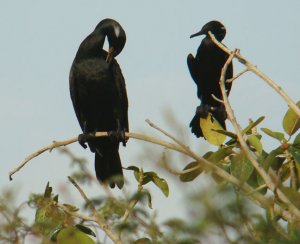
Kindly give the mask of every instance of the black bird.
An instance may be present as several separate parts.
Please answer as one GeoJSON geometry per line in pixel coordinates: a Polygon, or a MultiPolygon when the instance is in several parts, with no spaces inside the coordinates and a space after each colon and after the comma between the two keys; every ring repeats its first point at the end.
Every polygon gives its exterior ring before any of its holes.
{"type": "Polygon", "coordinates": [[[96,176],[99,181],[105,183],[109,183],[112,188],[116,185],[121,189],[124,183],[122,168],[118,150],[120,141],[126,146],[125,133],[129,131],[128,116],[128,102],[125,81],[120,68],[115,58],[122,50],[126,41],[126,33],[117,21],[110,19],[104,19],[98,24],[93,32],[85,38],[79,47],[71,68],[69,79],[71,97],[76,115],[83,132],[78,138],[80,144],[85,148],[88,147],[84,144],[87,142],[91,151],[95,153],[95,166],[96,176]],[[96,138],[93,134],[97,131],[109,131],[111,136],[107,137],[96,138]],[[106,38],[109,44],[109,48],[108,52],[102,49],[106,38]]]}
{"type": "MultiPolygon", "coordinates": [[[[206,35],[202,41],[197,51],[195,59],[192,54],[189,54],[187,58],[187,62],[190,73],[197,86],[197,96],[201,101],[201,105],[197,107],[195,116],[190,123],[191,131],[198,137],[204,136],[200,127],[200,117],[205,119],[208,115],[208,112],[211,112],[213,116],[225,130],[226,128],[225,121],[227,116],[224,105],[214,99],[212,95],[216,96],[217,98],[222,99],[221,89],[219,83],[222,68],[229,56],[229,55],[219,48],[211,39],[208,34],[210,30],[219,42],[223,40],[226,34],[226,30],[223,24],[217,21],[210,21],[202,27],[202,29],[197,33],[190,36],[192,38],[201,35],[206,35]]],[[[233,75],[233,67],[231,62],[227,70],[225,79],[230,79],[233,75]]],[[[231,87],[231,83],[226,83],[227,96],[229,94],[231,87]]]]}

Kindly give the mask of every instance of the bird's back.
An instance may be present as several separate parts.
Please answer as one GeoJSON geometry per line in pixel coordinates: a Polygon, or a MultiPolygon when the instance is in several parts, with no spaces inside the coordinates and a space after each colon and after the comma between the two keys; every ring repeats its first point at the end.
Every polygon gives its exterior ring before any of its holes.
{"type": "Polygon", "coordinates": [[[105,61],[105,53],[103,53],[102,57],[83,58],[78,60],[75,59],[71,69],[70,82],[71,95],[76,114],[81,125],[83,128],[83,122],[86,121],[88,126],[87,131],[103,130],[112,130],[116,128],[116,124],[115,120],[118,115],[118,111],[121,111],[121,99],[118,93],[118,90],[113,70],[117,64],[114,59],[109,66],[105,61]]]}
{"type": "MultiPolygon", "coordinates": [[[[197,54],[195,58],[195,62],[197,63],[196,71],[196,75],[198,90],[198,96],[204,104],[208,104],[212,106],[217,106],[220,104],[212,96],[213,93],[217,98],[221,98],[221,92],[219,84],[222,67],[223,67],[228,57],[228,55],[217,46],[209,37],[205,37],[202,41],[198,49],[197,54]]],[[[232,77],[232,66],[231,64],[226,74],[226,78],[232,77]]],[[[230,89],[231,85],[227,85],[227,89],[230,89]]]]}

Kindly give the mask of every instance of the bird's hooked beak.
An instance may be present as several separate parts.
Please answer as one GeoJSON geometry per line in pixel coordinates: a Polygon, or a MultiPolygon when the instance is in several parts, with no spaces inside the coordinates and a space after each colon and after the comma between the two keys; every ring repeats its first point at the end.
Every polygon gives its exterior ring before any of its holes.
{"type": "Polygon", "coordinates": [[[108,53],[106,59],[106,63],[110,63],[111,59],[112,61],[114,51],[114,47],[110,47],[108,51],[108,53]]]}
{"type": "Polygon", "coordinates": [[[196,33],[191,35],[190,38],[191,38],[201,35],[205,34],[206,33],[202,30],[196,33]]]}

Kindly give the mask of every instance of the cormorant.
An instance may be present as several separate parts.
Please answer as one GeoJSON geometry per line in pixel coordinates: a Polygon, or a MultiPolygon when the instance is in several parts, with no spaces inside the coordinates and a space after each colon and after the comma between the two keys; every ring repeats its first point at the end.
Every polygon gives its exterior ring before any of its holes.
{"type": "MultiPolygon", "coordinates": [[[[187,64],[192,77],[197,86],[197,96],[201,101],[201,105],[197,107],[195,116],[190,123],[191,131],[198,137],[204,137],[200,125],[200,117],[205,119],[208,115],[208,112],[211,112],[213,116],[225,130],[226,128],[225,122],[227,115],[223,104],[215,100],[212,96],[212,93],[216,98],[222,99],[221,89],[219,84],[221,71],[229,55],[219,48],[211,39],[208,34],[210,30],[215,37],[220,42],[223,40],[226,34],[226,30],[223,24],[217,21],[210,21],[202,27],[202,29],[197,33],[190,36],[192,38],[201,35],[206,35],[202,41],[197,51],[195,59],[192,54],[189,54],[187,58],[187,64]]],[[[225,79],[231,79],[233,75],[233,66],[231,62],[227,70],[225,79]]],[[[229,95],[231,87],[231,83],[226,83],[227,96],[229,95]]]]}
{"type": "Polygon", "coordinates": [[[123,188],[124,181],[121,163],[118,150],[120,141],[126,146],[125,133],[129,131],[128,114],[128,101],[125,83],[120,67],[115,58],[122,50],[126,41],[126,35],[121,25],[116,21],[112,19],[104,19],[98,24],[93,32],[85,38],[80,45],[72,65],[69,78],[70,92],[75,112],[83,133],[78,136],[79,143],[85,148],[88,147],[84,144],[87,142],[91,151],[95,154],[95,166],[96,176],[99,181],[103,183],[109,183],[112,188],[116,185],[120,188],[123,188]],[[98,138],[94,137],[95,131],[108,131],[111,136],[98,138]],[[106,37],[109,44],[109,48],[108,52],[102,49],[106,37]]]}

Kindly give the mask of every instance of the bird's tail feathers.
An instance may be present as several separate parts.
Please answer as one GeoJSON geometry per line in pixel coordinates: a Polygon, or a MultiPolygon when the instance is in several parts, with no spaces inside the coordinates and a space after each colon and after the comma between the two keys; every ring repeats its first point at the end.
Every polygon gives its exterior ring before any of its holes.
{"type": "Polygon", "coordinates": [[[200,115],[197,113],[196,113],[191,121],[189,126],[191,127],[191,132],[197,136],[195,137],[203,137],[203,133],[200,126],[200,115]]]}
{"type": "Polygon", "coordinates": [[[116,184],[120,189],[122,188],[124,184],[124,180],[121,162],[118,150],[118,144],[117,146],[107,145],[103,143],[100,147],[96,146],[95,159],[95,166],[96,176],[99,181],[105,183],[103,184],[108,184],[113,188],[114,188],[116,184]]]}

